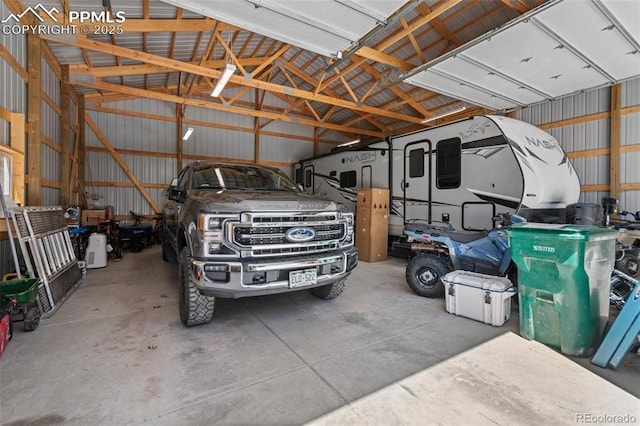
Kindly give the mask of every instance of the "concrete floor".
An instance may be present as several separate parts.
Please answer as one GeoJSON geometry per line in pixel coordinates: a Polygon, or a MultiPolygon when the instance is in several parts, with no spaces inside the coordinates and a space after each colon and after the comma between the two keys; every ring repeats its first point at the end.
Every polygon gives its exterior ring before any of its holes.
{"type": "MultiPolygon", "coordinates": [[[[30,334],[17,330],[0,361],[0,423],[9,425],[28,424],[222,424],[302,424],[508,331],[518,332],[517,311],[504,327],[494,327],[445,313],[444,300],[430,300],[414,295],[404,281],[404,261],[397,259],[372,264],[362,263],[350,277],[344,294],[332,301],[322,301],[304,291],[280,295],[234,300],[219,300],[212,324],[186,329],[178,319],[176,266],[161,262],[159,246],[136,254],[127,253],[124,260],[101,270],[91,270],[83,283],[52,317],[43,321],[38,329],[30,334]]],[[[619,370],[605,370],[591,365],[587,359],[575,361],[632,394],[640,397],[640,356],[628,355],[619,370]]]]}

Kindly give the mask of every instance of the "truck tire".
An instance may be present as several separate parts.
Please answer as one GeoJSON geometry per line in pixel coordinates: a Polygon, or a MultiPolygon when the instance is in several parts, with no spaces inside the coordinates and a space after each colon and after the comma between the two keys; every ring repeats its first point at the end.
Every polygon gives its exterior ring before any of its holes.
{"type": "Polygon", "coordinates": [[[178,277],[180,286],[179,291],[179,309],[181,322],[188,327],[207,323],[211,321],[213,316],[215,305],[215,298],[201,295],[193,281],[193,272],[191,266],[191,255],[188,245],[181,250],[178,266],[178,277]]]}
{"type": "Polygon", "coordinates": [[[334,283],[310,289],[310,292],[316,297],[325,300],[333,299],[340,295],[344,290],[346,282],[346,279],[343,279],[334,283]]]}
{"type": "Polygon", "coordinates": [[[420,254],[412,259],[408,264],[406,270],[406,280],[411,289],[417,294],[423,297],[432,298],[443,297],[445,289],[441,277],[447,274],[451,270],[446,262],[441,258],[435,255],[427,254],[420,254]]]}

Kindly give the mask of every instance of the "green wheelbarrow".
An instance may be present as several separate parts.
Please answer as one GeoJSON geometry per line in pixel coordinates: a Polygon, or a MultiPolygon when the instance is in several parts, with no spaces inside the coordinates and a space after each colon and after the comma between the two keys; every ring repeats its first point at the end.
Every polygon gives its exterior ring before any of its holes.
{"type": "Polygon", "coordinates": [[[33,331],[38,327],[41,315],[41,311],[37,299],[40,280],[37,278],[24,278],[22,279],[14,279],[0,282],[0,300],[13,304],[12,316],[11,321],[16,322],[23,321],[25,331],[33,331]]]}

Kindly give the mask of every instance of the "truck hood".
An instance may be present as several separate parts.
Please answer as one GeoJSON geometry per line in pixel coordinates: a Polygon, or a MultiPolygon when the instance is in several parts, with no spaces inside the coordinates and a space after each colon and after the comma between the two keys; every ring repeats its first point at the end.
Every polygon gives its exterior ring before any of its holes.
{"type": "Polygon", "coordinates": [[[225,190],[221,191],[215,190],[198,190],[190,192],[190,198],[194,201],[207,205],[206,211],[215,212],[243,212],[250,211],[254,212],[263,211],[335,211],[348,212],[346,206],[332,201],[303,193],[299,193],[275,191],[225,190]]]}

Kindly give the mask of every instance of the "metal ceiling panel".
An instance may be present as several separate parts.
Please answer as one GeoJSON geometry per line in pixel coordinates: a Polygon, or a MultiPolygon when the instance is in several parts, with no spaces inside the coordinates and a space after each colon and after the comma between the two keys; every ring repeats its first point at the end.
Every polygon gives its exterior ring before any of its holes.
{"type": "Polygon", "coordinates": [[[442,57],[434,60],[400,76],[406,82],[476,104],[496,109],[505,109],[532,104],[548,99],[555,99],[577,92],[620,82],[640,75],[640,26],[637,21],[640,14],[640,2],[627,0],[556,0],[543,5],[494,31],[487,33],[442,57]]]}
{"type": "Polygon", "coordinates": [[[329,57],[345,50],[386,19],[405,3],[405,0],[340,0],[324,1],[288,0],[284,1],[268,0],[249,0],[241,2],[222,0],[162,0],[167,3],[273,38],[329,57]]]}

